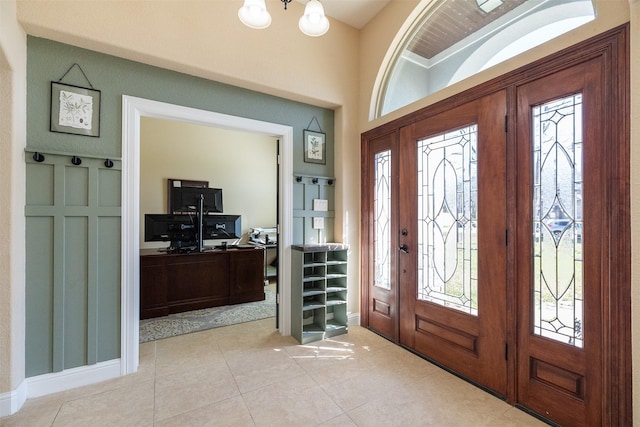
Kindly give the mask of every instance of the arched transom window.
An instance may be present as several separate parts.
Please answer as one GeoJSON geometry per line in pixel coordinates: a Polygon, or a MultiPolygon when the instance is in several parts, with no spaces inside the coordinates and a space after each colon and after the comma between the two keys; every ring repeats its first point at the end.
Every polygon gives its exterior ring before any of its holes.
{"type": "Polygon", "coordinates": [[[394,54],[386,69],[381,71],[382,75],[373,106],[372,118],[379,117],[438,91],[450,85],[506,60],[593,20],[595,16],[592,0],[435,0],[421,2],[422,11],[414,18],[414,23],[396,45],[394,54]]]}

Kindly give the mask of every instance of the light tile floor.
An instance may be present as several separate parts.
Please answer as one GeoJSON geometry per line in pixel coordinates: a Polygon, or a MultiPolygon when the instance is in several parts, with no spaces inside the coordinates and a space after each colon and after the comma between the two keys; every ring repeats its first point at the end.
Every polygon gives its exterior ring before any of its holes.
{"type": "Polygon", "coordinates": [[[266,319],[142,344],[140,348],[140,368],[137,374],[28,401],[16,415],[0,419],[0,426],[38,427],[43,426],[90,426],[368,426],[543,426],[540,421],[363,328],[351,327],[348,334],[308,345],[299,345],[292,337],[283,337],[274,329],[275,319],[266,319]]]}

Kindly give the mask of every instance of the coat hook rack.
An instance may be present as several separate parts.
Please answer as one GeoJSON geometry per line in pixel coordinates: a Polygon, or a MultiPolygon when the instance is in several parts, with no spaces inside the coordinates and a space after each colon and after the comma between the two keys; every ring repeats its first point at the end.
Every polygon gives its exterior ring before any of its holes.
{"type": "Polygon", "coordinates": [[[82,162],[81,158],[77,156],[73,156],[71,160],[72,164],[76,166],[79,166],[82,162]]]}
{"type": "Polygon", "coordinates": [[[45,156],[39,152],[35,152],[33,155],[33,160],[39,163],[44,161],[45,160],[45,156]]]}

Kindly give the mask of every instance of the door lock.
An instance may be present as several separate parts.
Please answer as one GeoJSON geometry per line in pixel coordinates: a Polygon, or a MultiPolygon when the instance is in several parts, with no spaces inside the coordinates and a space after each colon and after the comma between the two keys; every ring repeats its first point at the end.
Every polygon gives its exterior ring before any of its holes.
{"type": "Polygon", "coordinates": [[[400,244],[399,250],[403,252],[404,253],[409,253],[408,250],[408,246],[406,244],[402,244],[401,246],[400,244]]]}

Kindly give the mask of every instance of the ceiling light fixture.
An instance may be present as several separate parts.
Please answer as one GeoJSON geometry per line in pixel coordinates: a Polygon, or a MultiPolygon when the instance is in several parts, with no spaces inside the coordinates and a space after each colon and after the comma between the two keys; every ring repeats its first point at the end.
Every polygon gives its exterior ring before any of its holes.
{"type": "MultiPolygon", "coordinates": [[[[317,0],[310,0],[306,6],[303,15],[299,21],[299,28],[305,34],[313,37],[322,36],[328,31],[330,24],[328,19],[325,15],[323,5],[317,0]]],[[[244,0],[243,6],[239,9],[238,14],[239,19],[248,27],[256,29],[263,29],[268,27],[271,23],[271,16],[266,8],[265,0],[244,0]]],[[[293,0],[281,0],[284,4],[284,9],[287,10],[287,5],[293,0]]]]}
{"type": "Polygon", "coordinates": [[[476,0],[476,2],[479,8],[486,13],[489,13],[498,7],[503,4],[503,0],[476,0]]]}

